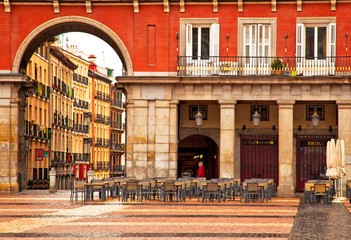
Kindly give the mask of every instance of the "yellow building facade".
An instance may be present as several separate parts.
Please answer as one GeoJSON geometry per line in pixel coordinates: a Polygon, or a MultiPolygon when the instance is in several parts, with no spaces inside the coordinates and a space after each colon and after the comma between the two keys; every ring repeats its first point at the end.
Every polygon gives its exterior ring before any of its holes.
{"type": "Polygon", "coordinates": [[[73,78],[72,86],[75,96],[73,104],[73,118],[74,126],[72,134],[72,138],[73,172],[75,175],[75,179],[83,180],[87,178],[87,172],[89,167],[90,161],[90,149],[91,141],[89,135],[89,127],[91,119],[90,109],[91,103],[89,96],[90,82],[88,78],[88,71],[90,62],[80,57],[76,54],[78,50],[77,46],[71,46],[67,51],[63,51],[66,57],[67,57],[78,66],[74,73],[73,78]]]}
{"type": "Polygon", "coordinates": [[[26,159],[23,173],[22,180],[24,188],[32,189],[37,188],[49,188],[49,175],[50,159],[49,157],[51,137],[50,131],[49,112],[50,89],[49,78],[49,62],[48,57],[49,51],[47,42],[45,43],[35,52],[28,63],[26,73],[35,87],[31,88],[27,93],[27,105],[25,109],[25,127],[24,131],[25,135],[25,157],[26,159]]]}
{"type": "Polygon", "coordinates": [[[94,171],[94,178],[97,179],[105,178],[109,177],[110,167],[110,120],[110,89],[111,81],[108,76],[98,72],[96,64],[91,64],[89,72],[89,80],[93,84],[90,92],[90,99],[92,99],[91,109],[92,115],[91,131],[92,141],[91,153],[92,155],[92,168],[94,171]]]}
{"type": "Polygon", "coordinates": [[[53,90],[51,96],[50,112],[52,125],[52,138],[51,155],[52,167],[54,167],[56,171],[56,179],[57,189],[69,189],[70,180],[73,174],[72,157],[73,156],[72,141],[74,125],[73,118],[73,107],[75,96],[72,85],[73,85],[73,81],[74,71],[77,67],[72,61],[67,58],[59,48],[52,46],[50,47],[51,59],[50,63],[51,81],[53,90]]]}

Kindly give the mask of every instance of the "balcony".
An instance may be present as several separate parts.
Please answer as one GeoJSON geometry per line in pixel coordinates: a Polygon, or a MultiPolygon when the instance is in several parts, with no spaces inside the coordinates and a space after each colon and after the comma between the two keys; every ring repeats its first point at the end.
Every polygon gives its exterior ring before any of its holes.
{"type": "Polygon", "coordinates": [[[110,171],[110,175],[111,173],[113,174],[124,175],[125,170],[125,166],[123,165],[111,165],[110,171]]]}
{"type": "Polygon", "coordinates": [[[95,122],[109,125],[110,123],[110,118],[111,117],[100,114],[96,114],[94,120],[95,122]]]}
{"type": "Polygon", "coordinates": [[[99,138],[95,138],[94,145],[94,146],[101,147],[110,147],[110,141],[109,139],[99,138]]]}
{"type": "Polygon", "coordinates": [[[37,124],[34,124],[28,121],[25,121],[25,135],[26,137],[38,140],[46,141],[51,140],[51,128],[44,127],[44,128],[37,124]]]}
{"type": "Polygon", "coordinates": [[[52,87],[55,90],[59,92],[67,97],[72,98],[74,98],[74,89],[70,88],[65,82],[60,80],[60,79],[55,76],[54,77],[52,87]]]}
{"type": "Polygon", "coordinates": [[[113,99],[111,102],[111,106],[114,107],[120,108],[124,108],[123,103],[123,102],[119,100],[113,99]]]}
{"type": "Polygon", "coordinates": [[[117,129],[120,130],[125,130],[125,123],[123,123],[115,121],[111,121],[111,125],[110,123],[111,128],[117,129]]]}
{"type": "Polygon", "coordinates": [[[74,102],[74,107],[77,107],[85,110],[89,110],[89,103],[86,101],[78,99],[77,98],[74,102]]]}
{"type": "Polygon", "coordinates": [[[73,131],[75,132],[87,134],[89,133],[89,125],[74,124],[73,131]]]}
{"type": "Polygon", "coordinates": [[[303,76],[351,76],[351,57],[327,57],[323,59],[314,58],[310,59],[299,57],[221,57],[209,57],[209,59],[200,59],[196,57],[189,57],[179,56],[177,68],[178,76],[259,76],[282,76],[286,77],[303,76]],[[277,59],[281,60],[277,64],[277,59]]]}
{"type": "Polygon", "coordinates": [[[96,167],[97,165],[96,169],[101,170],[109,170],[110,168],[110,162],[105,162],[99,161],[98,163],[97,161],[96,167]]]}
{"type": "Polygon", "coordinates": [[[72,153],[72,157],[73,163],[78,163],[76,162],[83,163],[81,162],[85,163],[89,163],[89,154],[77,153],[72,153]]]}
{"type": "Polygon", "coordinates": [[[68,116],[61,115],[61,114],[56,111],[53,115],[53,121],[52,125],[55,127],[60,127],[69,130],[73,130],[74,128],[73,124],[73,120],[68,118],[68,116]]]}
{"type": "Polygon", "coordinates": [[[59,151],[51,151],[51,155],[52,157],[51,161],[51,165],[70,164],[71,164],[73,159],[71,158],[73,157],[72,153],[63,152],[59,151]]]}
{"type": "Polygon", "coordinates": [[[110,150],[113,151],[119,151],[124,152],[125,150],[125,144],[117,143],[111,143],[110,150]]]}
{"type": "Polygon", "coordinates": [[[50,87],[43,84],[35,80],[35,85],[36,85],[35,89],[32,89],[28,90],[27,96],[32,95],[32,96],[36,96],[45,100],[51,99],[50,98],[50,87]]]}
{"type": "Polygon", "coordinates": [[[88,86],[88,78],[78,74],[74,73],[73,78],[73,80],[77,82],[85,85],[88,86]]]}
{"type": "Polygon", "coordinates": [[[104,93],[100,91],[96,91],[94,97],[96,99],[101,100],[106,102],[110,102],[111,99],[109,94],[104,93]]]}

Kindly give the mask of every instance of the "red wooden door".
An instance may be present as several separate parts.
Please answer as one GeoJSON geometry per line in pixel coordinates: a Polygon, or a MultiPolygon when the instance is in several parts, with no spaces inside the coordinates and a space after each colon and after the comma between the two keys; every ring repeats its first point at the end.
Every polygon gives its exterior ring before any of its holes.
{"type": "Polygon", "coordinates": [[[241,180],[244,181],[245,179],[258,178],[272,178],[278,187],[279,175],[279,169],[278,146],[278,135],[242,135],[240,149],[241,147],[241,180]]]}
{"type": "Polygon", "coordinates": [[[311,179],[319,179],[321,178],[320,174],[324,174],[326,165],[326,150],[327,142],[334,136],[297,136],[297,166],[296,175],[297,179],[296,184],[296,191],[303,191],[305,182],[311,179]]]}

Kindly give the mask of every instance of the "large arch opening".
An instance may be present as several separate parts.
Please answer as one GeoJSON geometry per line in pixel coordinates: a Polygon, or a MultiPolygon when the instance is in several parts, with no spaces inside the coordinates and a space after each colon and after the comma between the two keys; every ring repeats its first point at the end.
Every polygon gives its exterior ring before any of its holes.
{"type": "Polygon", "coordinates": [[[178,145],[178,177],[181,177],[182,173],[186,172],[195,177],[197,172],[198,164],[200,160],[204,163],[205,169],[205,175],[207,179],[218,178],[219,173],[218,160],[218,147],[216,143],[210,138],[206,136],[202,135],[192,135],[180,141],[178,145]]]}
{"type": "Polygon", "coordinates": [[[133,68],[131,59],[127,49],[121,39],[117,36],[115,32],[103,24],[95,20],[83,17],[75,16],[70,16],[68,17],[63,17],[54,19],[44,23],[32,31],[22,43],[18,50],[14,59],[12,70],[13,73],[24,72],[31,57],[37,48],[44,42],[60,34],[70,32],[83,32],[91,34],[103,40],[112,47],[119,57],[128,76],[133,76],[133,68]]]}

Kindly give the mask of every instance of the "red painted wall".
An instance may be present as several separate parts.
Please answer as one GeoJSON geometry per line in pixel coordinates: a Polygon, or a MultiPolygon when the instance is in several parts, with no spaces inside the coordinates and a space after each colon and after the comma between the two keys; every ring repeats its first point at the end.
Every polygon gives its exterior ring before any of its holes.
{"type": "Polygon", "coordinates": [[[337,56],[345,56],[345,32],[351,32],[351,4],[337,3],[337,11],[331,12],[329,3],[323,3],[315,4],[303,3],[302,12],[297,12],[296,4],[277,4],[277,12],[272,12],[270,4],[255,5],[251,4],[244,4],[244,12],[238,13],[236,5],[219,5],[219,13],[213,13],[211,5],[185,5],[185,13],[179,13],[179,6],[173,4],[170,8],[170,13],[164,13],[162,5],[140,5],[140,13],[134,13],[132,6],[93,6],[93,14],[85,14],[85,7],[60,6],[60,14],[53,14],[53,6],[27,6],[11,5],[11,13],[5,13],[2,5],[0,5],[0,70],[11,70],[17,50],[28,34],[41,24],[51,19],[64,16],[81,16],[90,18],[100,22],[113,30],[121,39],[126,46],[132,60],[134,71],[149,72],[176,72],[177,62],[176,41],[176,32],[180,32],[179,18],[218,18],[220,26],[220,55],[226,55],[226,35],[229,34],[229,55],[237,56],[237,18],[254,17],[272,17],[277,18],[277,56],[284,56],[284,37],[286,32],[289,36],[287,40],[287,56],[294,56],[296,41],[296,17],[336,17],[337,29],[337,56]],[[147,25],[156,25],[156,64],[152,66],[147,66],[147,25]]]}

